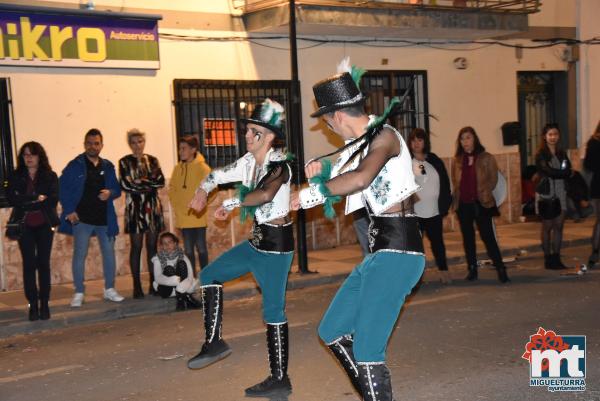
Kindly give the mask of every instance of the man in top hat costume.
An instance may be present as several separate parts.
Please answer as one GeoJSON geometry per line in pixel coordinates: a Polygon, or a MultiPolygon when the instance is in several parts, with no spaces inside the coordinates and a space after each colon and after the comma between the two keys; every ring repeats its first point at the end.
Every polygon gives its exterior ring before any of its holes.
{"type": "Polygon", "coordinates": [[[250,118],[241,120],[247,124],[245,138],[248,152],[234,163],[223,168],[213,170],[200,185],[190,205],[194,210],[201,210],[206,206],[208,194],[219,184],[241,182],[236,197],[225,200],[215,213],[216,219],[226,219],[229,212],[240,206],[242,221],[247,216],[254,216],[252,238],[237,245],[223,254],[201,271],[200,277],[204,315],[205,341],[200,352],[187,362],[190,369],[200,369],[228,356],[232,351],[222,338],[223,294],[223,283],[251,272],[261,289],[263,300],[263,318],[267,326],[268,355],[271,373],[264,381],[246,389],[246,396],[265,396],[291,392],[291,384],[287,374],[288,356],[288,326],[285,311],[285,298],[287,279],[293,257],[294,247],[292,222],[289,217],[289,206],[291,177],[290,156],[281,151],[285,143],[284,126],[285,112],[280,103],[267,99],[261,104],[256,106],[250,118]]]}
{"type": "Polygon", "coordinates": [[[411,197],[419,188],[415,182],[409,150],[399,132],[384,122],[392,109],[399,104],[399,100],[395,97],[382,117],[366,116],[363,106],[365,99],[358,86],[363,71],[350,66],[347,58],[338,68],[338,74],[314,85],[313,89],[319,109],[310,116],[323,118],[326,125],[346,141],[346,145],[337,151],[307,163],[305,170],[311,186],[293,194],[291,204],[292,209],[312,207],[324,203],[326,216],[335,214],[332,206],[341,196],[346,195],[345,213],[348,214],[364,206],[369,213],[370,223],[368,233],[370,252],[345,280],[326,311],[318,329],[320,338],[326,343],[343,367],[356,390],[365,401],[389,401],[393,400],[390,373],[385,362],[386,346],[405,299],[422,275],[425,261],[422,242],[417,219],[413,211],[411,197]],[[340,156],[333,166],[323,158],[340,152],[340,156]]]}

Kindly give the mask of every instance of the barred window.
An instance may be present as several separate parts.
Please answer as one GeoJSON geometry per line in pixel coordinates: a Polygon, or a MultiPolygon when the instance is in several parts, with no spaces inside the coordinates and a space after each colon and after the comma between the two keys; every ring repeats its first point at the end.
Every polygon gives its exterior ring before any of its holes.
{"type": "Polygon", "coordinates": [[[390,124],[399,130],[406,140],[412,129],[419,127],[429,132],[427,88],[427,80],[426,71],[369,71],[362,77],[361,88],[368,97],[366,104],[367,111],[372,114],[381,115],[393,97],[402,98],[408,90],[407,96],[402,107],[405,113],[396,115],[391,118],[390,124]]]}
{"type": "Polygon", "coordinates": [[[285,132],[288,146],[291,145],[290,136],[290,81],[232,81],[210,80],[174,80],[174,97],[177,138],[186,135],[197,135],[200,143],[200,150],[211,167],[221,167],[231,163],[243,155],[247,151],[244,138],[245,128],[240,119],[250,117],[256,105],[262,102],[267,97],[282,104],[288,114],[285,132]]]}

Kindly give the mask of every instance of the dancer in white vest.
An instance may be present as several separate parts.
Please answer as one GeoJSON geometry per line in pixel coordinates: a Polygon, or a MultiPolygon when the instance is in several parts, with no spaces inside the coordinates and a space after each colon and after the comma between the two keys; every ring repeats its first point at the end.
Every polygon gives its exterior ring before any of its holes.
{"type": "Polygon", "coordinates": [[[319,336],[329,347],[342,365],[363,400],[374,401],[392,401],[392,388],[390,374],[385,361],[387,343],[405,299],[422,275],[425,262],[422,241],[410,196],[419,189],[415,182],[409,150],[398,130],[384,123],[388,114],[400,101],[395,98],[382,117],[367,117],[363,108],[365,97],[359,90],[360,74],[346,62],[341,65],[342,72],[313,86],[318,109],[312,116],[321,117],[327,126],[346,141],[346,145],[337,151],[342,153],[331,169],[327,159],[319,158],[308,163],[305,170],[311,186],[292,196],[292,209],[307,208],[324,203],[326,216],[334,213],[332,204],[346,194],[346,214],[365,206],[369,214],[370,224],[368,233],[370,252],[345,281],[330,304],[319,326],[319,336]]]}
{"type": "Polygon", "coordinates": [[[267,99],[257,106],[250,119],[242,120],[247,124],[245,137],[248,153],[229,166],[213,170],[200,185],[190,205],[194,210],[201,210],[206,206],[208,194],[220,184],[235,182],[242,182],[236,197],[225,200],[215,213],[216,219],[225,219],[234,208],[241,207],[241,217],[254,216],[254,221],[251,239],[242,242],[223,254],[200,272],[204,310],[205,341],[200,352],[188,362],[189,369],[201,369],[227,356],[232,352],[221,336],[223,309],[223,283],[251,272],[261,289],[263,300],[263,318],[267,326],[268,352],[271,374],[263,381],[245,390],[247,396],[267,397],[291,392],[291,384],[287,374],[288,356],[288,326],[285,311],[285,297],[288,274],[290,270],[294,252],[293,229],[289,214],[290,185],[292,174],[290,165],[291,158],[281,151],[285,143],[284,126],[285,111],[279,103],[267,99]]]}

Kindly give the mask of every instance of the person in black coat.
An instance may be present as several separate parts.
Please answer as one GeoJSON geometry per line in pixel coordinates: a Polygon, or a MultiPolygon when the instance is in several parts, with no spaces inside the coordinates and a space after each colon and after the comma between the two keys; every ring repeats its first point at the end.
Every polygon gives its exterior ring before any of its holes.
{"type": "Polygon", "coordinates": [[[55,209],[58,201],[58,178],[51,168],[44,148],[38,142],[27,142],[20,148],[17,161],[17,167],[13,174],[9,177],[7,185],[7,196],[9,204],[13,207],[12,220],[23,221],[22,228],[18,234],[18,240],[23,262],[23,279],[25,295],[29,303],[29,320],[33,321],[39,319],[46,320],[50,318],[49,303],[51,282],[50,269],[50,258],[55,226],[60,223],[55,209]]]}
{"type": "Polygon", "coordinates": [[[600,259],[600,174],[600,121],[599,121],[594,133],[588,141],[584,161],[584,167],[592,174],[592,178],[590,186],[590,194],[596,215],[596,220],[593,231],[592,238],[592,253],[589,259],[589,268],[593,267],[600,259]]]}
{"type": "Polygon", "coordinates": [[[429,238],[436,263],[440,272],[441,283],[447,284],[452,281],[449,275],[443,236],[443,217],[447,215],[452,201],[449,176],[442,160],[431,151],[429,135],[422,128],[415,128],[409,136],[408,142],[413,160],[413,171],[417,182],[422,188],[417,194],[418,200],[415,204],[415,212],[419,218],[419,224],[422,230],[429,238]]]}

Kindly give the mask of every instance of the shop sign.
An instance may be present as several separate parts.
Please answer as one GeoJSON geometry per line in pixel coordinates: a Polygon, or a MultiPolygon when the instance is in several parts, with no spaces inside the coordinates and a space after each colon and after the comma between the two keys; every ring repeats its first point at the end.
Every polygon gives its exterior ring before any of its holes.
{"type": "Polygon", "coordinates": [[[0,10],[0,65],[49,67],[128,68],[143,69],[159,69],[158,17],[141,18],[127,17],[117,13],[113,16],[106,12],[95,15],[91,12],[72,15],[59,13],[10,10],[0,10]]]}

